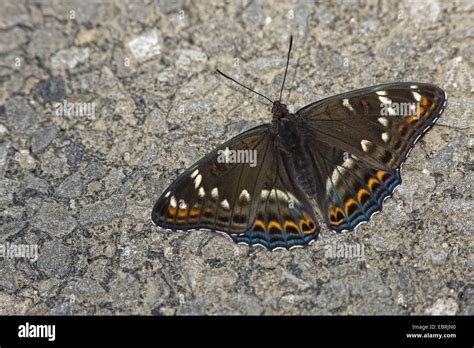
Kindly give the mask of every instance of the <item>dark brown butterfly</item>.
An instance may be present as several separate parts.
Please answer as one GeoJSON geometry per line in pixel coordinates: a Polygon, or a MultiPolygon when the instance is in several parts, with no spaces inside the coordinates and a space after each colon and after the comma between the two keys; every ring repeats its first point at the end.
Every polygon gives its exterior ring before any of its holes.
{"type": "MultiPolygon", "coordinates": [[[[445,92],[435,85],[413,82],[391,83],[364,88],[324,99],[308,105],[292,114],[281,100],[284,78],[279,100],[273,102],[262,94],[252,91],[272,102],[272,123],[253,128],[231,139],[191,166],[166,189],[153,208],[152,219],[157,226],[173,230],[187,230],[206,229],[223,233],[236,242],[264,246],[270,249],[305,246],[319,235],[319,227],[311,201],[315,202],[327,225],[336,232],[348,231],[369,220],[373,214],[381,210],[383,202],[401,182],[400,168],[414,145],[444,111],[447,98],[445,92]],[[240,153],[247,161],[237,161],[240,153]]],[[[285,76],[287,72],[292,42],[291,39],[285,76]]],[[[219,71],[226,77],[251,90],[219,71]]]]}

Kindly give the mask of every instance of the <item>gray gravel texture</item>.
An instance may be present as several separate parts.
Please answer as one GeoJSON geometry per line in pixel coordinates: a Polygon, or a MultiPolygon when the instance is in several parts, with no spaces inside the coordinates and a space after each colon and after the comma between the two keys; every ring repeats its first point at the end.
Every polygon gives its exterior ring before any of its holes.
{"type": "Polygon", "coordinates": [[[38,245],[39,259],[0,258],[0,314],[143,314],[147,315],[240,314],[474,314],[473,259],[473,169],[474,1],[317,1],[281,2],[245,1],[128,1],[106,2],[75,0],[7,0],[0,3],[0,243],[38,245]],[[384,211],[356,232],[338,235],[323,229],[320,240],[305,249],[272,252],[238,245],[213,232],[164,232],[150,222],[150,211],[156,199],[180,172],[218,144],[244,130],[272,119],[268,108],[257,98],[214,74],[217,67],[272,98],[278,94],[282,79],[290,32],[294,35],[294,47],[287,87],[293,89],[287,103],[295,109],[326,96],[374,84],[398,81],[432,82],[444,88],[449,95],[448,108],[435,127],[420,141],[404,166],[403,185],[385,205],[384,211]],[[363,246],[364,259],[330,256],[327,251],[335,245],[363,246]],[[76,109],[61,111],[58,104],[71,103],[76,109]],[[79,105],[93,107],[92,113],[79,105]]]}

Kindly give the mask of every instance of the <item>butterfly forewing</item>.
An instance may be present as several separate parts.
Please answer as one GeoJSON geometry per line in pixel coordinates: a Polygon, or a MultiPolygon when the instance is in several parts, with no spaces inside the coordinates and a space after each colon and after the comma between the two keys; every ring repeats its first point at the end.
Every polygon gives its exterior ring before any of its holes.
{"type": "Polygon", "coordinates": [[[442,113],[446,104],[446,97],[444,91],[434,85],[415,83],[395,83],[371,87],[325,99],[307,106],[297,112],[300,117],[300,126],[305,137],[316,177],[321,178],[316,199],[329,226],[336,231],[351,230],[361,223],[368,220],[376,212],[381,210],[383,201],[401,183],[400,168],[413,146],[418,140],[442,113]]]}
{"type": "MultiPolygon", "coordinates": [[[[155,205],[152,218],[155,223],[165,228],[186,230],[191,229],[204,228],[225,230],[229,230],[229,222],[230,200],[235,203],[234,197],[237,189],[244,181],[252,179],[252,175],[256,176],[256,172],[247,165],[236,163],[219,161],[219,156],[227,149],[234,151],[243,150],[250,150],[263,153],[268,144],[268,126],[261,126],[250,130],[232,139],[207,155],[193,165],[185,172],[176,179],[170,187],[166,189],[155,205]],[[228,184],[233,181],[233,185],[228,184]]],[[[243,205],[239,212],[248,216],[250,208],[241,201],[243,205]]],[[[244,231],[247,223],[242,221],[245,225],[240,227],[232,226],[236,232],[244,231]]]]}

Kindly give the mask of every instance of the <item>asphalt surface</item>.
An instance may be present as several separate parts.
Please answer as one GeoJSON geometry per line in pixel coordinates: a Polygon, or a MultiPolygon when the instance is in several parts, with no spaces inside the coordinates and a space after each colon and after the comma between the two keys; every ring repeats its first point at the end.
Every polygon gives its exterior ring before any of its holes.
{"type": "Polygon", "coordinates": [[[37,260],[25,257],[0,258],[0,314],[384,314],[424,314],[473,315],[473,216],[472,185],[474,57],[473,1],[345,1],[323,2],[307,1],[272,4],[259,1],[198,2],[182,1],[120,1],[114,2],[76,1],[6,1],[0,7],[0,244],[5,245],[37,245],[37,260]],[[305,249],[272,252],[235,244],[220,235],[209,232],[165,232],[154,226],[149,218],[155,200],[177,175],[216,145],[254,126],[271,120],[270,110],[256,97],[214,74],[216,67],[269,96],[279,95],[290,33],[295,37],[287,87],[293,91],[283,99],[294,109],[327,96],[379,83],[402,81],[430,82],[441,86],[449,96],[448,107],[433,129],[417,144],[403,168],[403,184],[385,204],[384,210],[355,233],[337,235],[323,229],[320,240],[305,249]],[[363,257],[338,257],[327,252],[342,245],[363,248],[363,257]]]}

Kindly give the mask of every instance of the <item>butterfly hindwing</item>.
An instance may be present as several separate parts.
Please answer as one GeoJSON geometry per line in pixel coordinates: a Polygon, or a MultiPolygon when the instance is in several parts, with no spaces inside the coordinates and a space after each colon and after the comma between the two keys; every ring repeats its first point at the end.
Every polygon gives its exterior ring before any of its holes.
{"type": "Polygon", "coordinates": [[[310,150],[311,161],[315,169],[319,171],[325,180],[319,187],[315,196],[326,222],[330,228],[338,232],[354,229],[359,224],[369,220],[374,213],[379,211],[383,202],[401,182],[399,170],[382,170],[374,168],[356,157],[338,149],[316,141],[310,141],[310,150]]]}
{"type": "Polygon", "coordinates": [[[317,237],[319,232],[319,227],[312,208],[304,193],[293,183],[277,143],[273,142],[271,164],[264,180],[264,184],[259,196],[253,197],[257,203],[254,221],[243,235],[230,235],[234,241],[249,244],[260,244],[272,249],[281,248],[289,248],[306,245],[317,237]]]}
{"type": "Polygon", "coordinates": [[[185,172],[164,192],[155,205],[152,214],[153,221],[161,227],[176,230],[185,230],[208,229],[224,233],[237,242],[253,245],[259,244],[271,249],[284,248],[307,244],[318,235],[319,230],[313,211],[306,198],[291,182],[273,134],[269,130],[269,126],[264,125],[250,130],[232,139],[193,165],[185,172]],[[236,154],[240,150],[251,151],[255,154],[254,163],[237,163],[230,161],[222,162],[220,157],[225,150],[236,154]]]}
{"type": "Polygon", "coordinates": [[[371,87],[328,98],[307,106],[296,113],[300,116],[300,124],[305,126],[302,134],[306,134],[308,152],[311,156],[316,176],[323,179],[319,182],[316,198],[329,226],[336,231],[352,230],[359,224],[368,220],[376,212],[380,211],[384,199],[392,194],[394,188],[401,183],[400,168],[416,142],[432,125],[444,110],[446,103],[445,93],[436,86],[417,83],[395,83],[371,87]]]}

